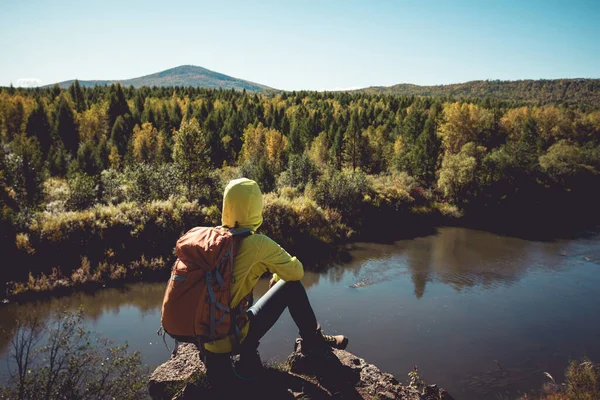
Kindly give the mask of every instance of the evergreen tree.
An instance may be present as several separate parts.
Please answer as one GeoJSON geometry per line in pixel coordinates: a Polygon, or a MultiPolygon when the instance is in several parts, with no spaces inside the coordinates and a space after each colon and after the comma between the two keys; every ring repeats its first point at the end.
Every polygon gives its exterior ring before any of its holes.
{"type": "Polygon", "coordinates": [[[36,101],[36,105],[28,118],[25,131],[29,136],[38,138],[41,151],[44,156],[47,155],[53,140],[51,133],[52,130],[45,107],[43,102],[38,98],[36,101]]]}
{"type": "Polygon", "coordinates": [[[71,84],[69,88],[69,92],[73,101],[75,105],[75,109],[79,114],[86,109],[85,97],[78,80],[75,80],[73,84],[71,84]]]}
{"type": "Polygon", "coordinates": [[[28,137],[24,134],[18,134],[12,144],[13,152],[18,158],[19,162],[15,185],[18,195],[19,202],[22,209],[24,204],[31,207],[36,206],[41,198],[43,186],[42,185],[43,178],[42,171],[42,156],[39,144],[35,137],[28,137]]]}
{"type": "Polygon", "coordinates": [[[137,121],[135,122],[141,122],[142,116],[144,112],[144,104],[145,100],[141,92],[139,90],[136,94],[134,101],[134,109],[133,111],[134,117],[137,121]]]}
{"type": "Polygon", "coordinates": [[[24,120],[24,116],[25,112],[23,103],[22,99],[20,95],[15,95],[8,103],[8,109],[5,116],[5,123],[6,127],[7,139],[10,141],[13,137],[21,132],[24,120]]]}
{"type": "Polygon", "coordinates": [[[131,113],[121,86],[119,83],[115,85],[111,85],[109,92],[109,101],[107,113],[108,125],[111,130],[118,116],[124,116],[131,113]]]}
{"type": "Polygon", "coordinates": [[[179,130],[183,117],[183,113],[178,101],[175,99],[173,99],[172,104],[170,111],[170,122],[169,129],[165,132],[170,133],[175,130],[179,130]]]}
{"type": "Polygon", "coordinates": [[[334,162],[334,168],[337,170],[341,170],[343,161],[344,147],[344,136],[341,127],[337,129],[334,137],[333,144],[331,151],[331,157],[334,162]]]}
{"type": "Polygon", "coordinates": [[[59,102],[56,114],[55,125],[55,131],[57,136],[63,143],[66,151],[73,156],[74,156],[78,148],[79,142],[79,136],[75,119],[74,113],[69,103],[64,96],[61,96],[59,102]]]}
{"type": "Polygon", "coordinates": [[[112,144],[116,146],[119,155],[121,156],[125,155],[130,137],[130,133],[123,117],[122,116],[118,116],[112,128],[111,133],[110,140],[112,144]]]}
{"type": "Polygon", "coordinates": [[[436,132],[436,125],[434,117],[430,115],[426,122],[422,133],[418,136],[411,154],[411,174],[430,185],[434,182],[437,168],[441,145],[441,141],[436,132]]]}
{"type": "Polygon", "coordinates": [[[351,115],[350,121],[347,128],[344,139],[345,145],[345,153],[346,157],[349,161],[353,171],[355,171],[357,166],[359,165],[361,149],[361,133],[358,110],[354,110],[351,115]]]}
{"type": "Polygon", "coordinates": [[[182,173],[184,183],[187,189],[187,195],[190,200],[197,193],[197,188],[203,184],[208,174],[209,169],[207,148],[204,136],[201,132],[199,122],[195,119],[183,123],[180,129],[175,135],[175,143],[173,153],[173,158],[182,173]]]}

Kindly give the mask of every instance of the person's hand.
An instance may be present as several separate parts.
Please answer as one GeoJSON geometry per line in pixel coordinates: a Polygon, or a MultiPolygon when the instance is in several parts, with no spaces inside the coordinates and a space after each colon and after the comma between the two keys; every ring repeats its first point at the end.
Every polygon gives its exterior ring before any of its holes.
{"type": "Polygon", "coordinates": [[[271,288],[275,285],[276,281],[274,278],[271,278],[269,284],[269,289],[271,288]]]}

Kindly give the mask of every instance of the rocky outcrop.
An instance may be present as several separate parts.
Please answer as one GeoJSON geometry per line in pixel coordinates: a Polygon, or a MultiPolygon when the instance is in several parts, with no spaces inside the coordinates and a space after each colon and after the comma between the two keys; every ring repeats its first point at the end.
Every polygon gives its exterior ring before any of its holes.
{"type": "Polygon", "coordinates": [[[183,344],[179,346],[176,355],[158,367],[151,375],[148,386],[149,393],[152,399],[172,399],[171,394],[176,393],[178,389],[182,388],[189,383],[193,383],[206,374],[206,369],[204,365],[200,360],[199,353],[195,345],[187,344],[183,344]]]}
{"type": "Polygon", "coordinates": [[[301,347],[301,341],[297,341],[295,350],[288,358],[287,365],[267,367],[261,380],[247,381],[236,380],[226,387],[212,389],[205,376],[205,369],[199,358],[198,352],[193,345],[181,345],[176,356],[157,368],[150,378],[149,391],[152,399],[219,399],[236,397],[270,399],[387,399],[424,400],[453,400],[449,394],[435,385],[403,385],[391,374],[382,372],[375,366],[347,351],[335,350],[328,357],[315,359],[303,355],[301,347]]]}

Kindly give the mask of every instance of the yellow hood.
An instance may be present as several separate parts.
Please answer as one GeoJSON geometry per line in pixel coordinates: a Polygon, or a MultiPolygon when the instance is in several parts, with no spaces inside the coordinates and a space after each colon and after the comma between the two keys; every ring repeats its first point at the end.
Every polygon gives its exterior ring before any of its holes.
{"type": "Polygon", "coordinates": [[[245,178],[240,178],[229,182],[224,192],[222,216],[222,225],[231,228],[248,228],[255,232],[259,228],[263,220],[262,214],[263,206],[262,194],[259,187],[255,181],[245,178]]]}

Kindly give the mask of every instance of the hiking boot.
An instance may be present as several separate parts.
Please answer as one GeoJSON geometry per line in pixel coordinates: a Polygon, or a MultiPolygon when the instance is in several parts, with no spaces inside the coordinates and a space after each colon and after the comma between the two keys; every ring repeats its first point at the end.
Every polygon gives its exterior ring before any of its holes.
{"type": "Polygon", "coordinates": [[[222,354],[207,352],[205,362],[207,378],[213,387],[226,387],[231,385],[231,382],[235,381],[230,356],[229,354],[222,354]]]}
{"type": "Polygon", "coordinates": [[[324,335],[319,324],[317,324],[317,328],[314,334],[306,337],[302,338],[303,345],[302,348],[303,352],[306,351],[318,350],[324,346],[329,349],[332,348],[342,350],[346,348],[348,344],[348,338],[342,335],[324,335]]]}
{"type": "Polygon", "coordinates": [[[256,380],[261,378],[265,371],[264,367],[260,358],[259,352],[256,350],[251,351],[247,351],[240,353],[239,360],[235,365],[235,371],[238,379],[247,380],[256,380]]]}
{"type": "Polygon", "coordinates": [[[322,333],[319,328],[319,332],[322,337],[324,341],[329,347],[341,350],[343,350],[347,347],[348,343],[348,338],[343,335],[326,335],[322,333]]]}

